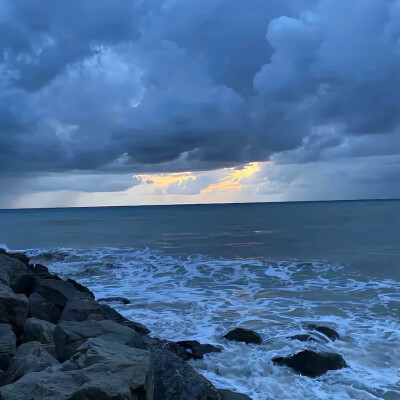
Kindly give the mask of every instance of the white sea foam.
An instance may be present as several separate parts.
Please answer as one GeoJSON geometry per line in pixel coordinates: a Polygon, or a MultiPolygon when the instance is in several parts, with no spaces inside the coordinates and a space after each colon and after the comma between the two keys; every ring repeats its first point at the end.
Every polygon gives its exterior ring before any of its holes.
{"type": "Polygon", "coordinates": [[[247,394],[255,400],[335,399],[400,400],[400,333],[399,326],[400,282],[392,280],[372,280],[349,274],[339,266],[318,262],[308,262],[211,259],[200,255],[192,255],[186,259],[176,258],[151,249],[97,248],[92,250],[58,249],[50,251],[33,250],[29,253],[38,261],[46,264],[56,273],[75,278],[92,289],[98,297],[117,296],[127,297],[132,301],[132,305],[118,305],[119,310],[125,315],[146,324],[154,335],[172,340],[193,339],[224,346],[223,353],[207,355],[205,359],[193,362],[193,366],[219,387],[231,388],[247,394]],[[305,348],[341,353],[350,368],[330,372],[316,379],[296,375],[290,369],[274,366],[270,361],[274,356],[291,354],[305,348]],[[343,339],[333,343],[320,334],[321,343],[292,341],[286,337],[302,332],[307,323],[325,323],[337,329],[343,339]],[[264,339],[262,346],[227,342],[221,337],[230,329],[238,325],[256,330],[264,339]]]}

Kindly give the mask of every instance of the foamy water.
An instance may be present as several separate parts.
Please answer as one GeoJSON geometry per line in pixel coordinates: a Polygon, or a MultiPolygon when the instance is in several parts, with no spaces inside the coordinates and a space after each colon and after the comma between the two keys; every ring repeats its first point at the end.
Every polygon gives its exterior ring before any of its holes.
{"type": "Polygon", "coordinates": [[[371,280],[349,272],[339,266],[320,262],[303,262],[242,259],[215,259],[200,255],[180,258],[147,248],[118,248],[32,250],[28,252],[35,260],[49,266],[51,270],[65,277],[73,277],[91,289],[97,297],[122,296],[131,299],[131,305],[115,305],[122,314],[147,325],[155,336],[172,340],[192,339],[223,346],[223,353],[206,355],[205,359],[192,362],[193,366],[220,388],[229,388],[247,394],[255,400],[370,399],[400,400],[400,282],[392,279],[371,280]],[[303,349],[338,352],[344,357],[350,368],[330,372],[316,379],[299,376],[289,369],[275,366],[269,361],[276,356],[288,355],[303,349]],[[304,343],[288,340],[287,336],[305,332],[302,327],[311,322],[324,323],[336,329],[344,340],[332,343],[321,334],[321,343],[304,343]],[[259,346],[228,342],[221,337],[236,325],[253,329],[262,335],[263,343],[259,346]]]}

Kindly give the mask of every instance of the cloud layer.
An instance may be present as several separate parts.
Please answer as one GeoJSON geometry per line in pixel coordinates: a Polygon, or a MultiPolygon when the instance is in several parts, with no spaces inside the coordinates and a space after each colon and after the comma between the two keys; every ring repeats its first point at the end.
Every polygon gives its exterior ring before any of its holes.
{"type": "MultiPolygon", "coordinates": [[[[335,163],[346,165],[349,179],[358,159],[369,159],[383,182],[389,182],[382,190],[391,197],[393,183],[400,178],[397,167],[387,169],[387,162],[400,153],[400,0],[380,0],[254,0],[250,3],[239,0],[83,0],[54,2],[49,0],[3,0],[0,4],[0,182],[14,182],[16,189],[41,179],[37,191],[50,184],[56,189],[67,184],[54,183],[54,174],[73,176],[77,190],[90,193],[94,187],[87,177],[101,174],[120,183],[110,187],[127,188],[136,184],[125,179],[126,174],[212,170],[271,160],[276,165],[298,165],[298,171],[314,162],[335,168],[335,163]]],[[[107,185],[99,185],[99,191],[107,191],[107,185]]]]}

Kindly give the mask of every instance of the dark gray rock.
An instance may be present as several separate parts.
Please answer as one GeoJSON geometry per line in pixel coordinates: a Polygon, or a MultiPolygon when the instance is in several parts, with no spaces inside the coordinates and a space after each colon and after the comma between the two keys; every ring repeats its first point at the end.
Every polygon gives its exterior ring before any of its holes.
{"type": "Polygon", "coordinates": [[[22,253],[14,252],[8,252],[4,249],[0,248],[0,255],[5,255],[11,258],[17,259],[25,265],[28,266],[30,261],[29,257],[22,253]]]}
{"type": "Polygon", "coordinates": [[[69,360],[83,342],[90,338],[97,338],[123,344],[142,349],[146,348],[145,340],[143,336],[137,333],[131,329],[109,320],[95,321],[94,319],[82,322],[78,322],[66,321],[59,324],[54,331],[54,339],[57,357],[61,361],[69,360]]]}
{"type": "Polygon", "coordinates": [[[70,278],[68,278],[67,281],[68,282],[72,284],[75,288],[77,290],[80,292],[89,294],[92,299],[95,299],[95,296],[91,290],[86,287],[82,285],[76,281],[70,278]]]}
{"type": "Polygon", "coordinates": [[[235,392],[228,390],[224,389],[220,389],[219,392],[222,396],[222,399],[220,400],[252,400],[249,396],[235,392]]]}
{"type": "Polygon", "coordinates": [[[25,323],[21,334],[19,338],[19,343],[35,342],[39,342],[43,344],[49,344],[54,343],[53,335],[56,325],[50,322],[42,320],[33,317],[27,319],[25,323]]]}
{"type": "Polygon", "coordinates": [[[23,293],[28,295],[32,293],[35,282],[35,278],[27,266],[17,259],[4,255],[0,255],[0,277],[2,283],[8,285],[12,288],[14,292],[19,293],[23,293]]]}
{"type": "Polygon", "coordinates": [[[30,372],[39,372],[50,366],[59,364],[59,362],[52,356],[44,345],[38,342],[29,342],[21,345],[18,349],[16,354],[12,359],[8,370],[7,371],[6,384],[11,384],[30,372]]]}
{"type": "Polygon", "coordinates": [[[316,342],[320,342],[319,340],[312,336],[308,334],[300,334],[296,335],[287,337],[292,340],[297,340],[303,342],[310,342],[308,341],[316,342]]]}
{"type": "Polygon", "coordinates": [[[56,324],[58,323],[61,317],[61,312],[59,308],[52,303],[47,300],[37,293],[32,293],[29,299],[29,306],[28,317],[33,317],[56,324]]]}
{"type": "Polygon", "coordinates": [[[0,370],[6,371],[8,367],[10,359],[13,357],[16,352],[16,337],[12,329],[11,325],[7,324],[0,324],[0,370]]]}
{"type": "Polygon", "coordinates": [[[202,344],[195,340],[186,340],[184,341],[180,341],[176,342],[177,345],[184,348],[187,355],[187,359],[192,358],[196,360],[199,359],[203,359],[204,354],[213,353],[218,353],[222,351],[222,349],[209,344],[202,344]]]}
{"type": "Polygon", "coordinates": [[[41,264],[36,264],[34,265],[30,265],[29,268],[33,274],[38,276],[41,277],[47,276],[51,274],[50,273],[47,267],[41,264]]]}
{"type": "Polygon", "coordinates": [[[330,370],[338,370],[347,366],[345,361],[341,355],[334,353],[319,353],[309,350],[305,350],[288,357],[277,357],[272,359],[272,363],[283,366],[284,365],[289,367],[301,374],[312,378],[320,376],[330,370]]]}
{"type": "Polygon", "coordinates": [[[120,344],[96,339],[90,339],[79,348],[73,360],[61,365],[52,366],[40,372],[33,372],[24,376],[14,383],[0,388],[0,399],[5,400],[135,400],[147,400],[145,385],[150,366],[150,352],[130,348],[120,344]]]}
{"type": "Polygon", "coordinates": [[[29,305],[28,299],[25,295],[21,294],[16,294],[7,286],[0,284],[0,323],[10,324],[13,328],[17,334],[22,329],[26,319],[28,313],[28,309],[29,305]]]}
{"type": "Polygon", "coordinates": [[[216,388],[205,378],[196,372],[192,367],[179,357],[159,347],[154,347],[151,352],[151,367],[150,374],[147,381],[147,400],[221,400],[221,396],[216,388]]]}
{"type": "Polygon", "coordinates": [[[6,373],[4,371],[0,370],[0,387],[4,385],[6,380],[6,373]]]}
{"type": "Polygon", "coordinates": [[[54,304],[60,308],[64,308],[68,300],[77,297],[90,298],[90,295],[86,293],[80,292],[70,283],[62,280],[52,279],[44,279],[46,280],[41,280],[35,291],[48,301],[54,304]]]}
{"type": "Polygon", "coordinates": [[[333,329],[329,327],[325,326],[313,324],[309,324],[308,326],[307,324],[307,329],[316,331],[321,333],[330,339],[331,341],[340,340],[340,335],[333,329]]]}
{"type": "Polygon", "coordinates": [[[129,304],[132,302],[128,299],[123,297],[109,297],[105,298],[101,298],[97,300],[100,302],[115,302],[125,304],[129,304]]]}
{"type": "Polygon", "coordinates": [[[253,343],[254,344],[261,344],[262,342],[262,338],[255,332],[251,330],[242,328],[235,328],[235,329],[227,333],[227,334],[223,336],[228,340],[241,342],[245,342],[247,344],[253,343]]]}

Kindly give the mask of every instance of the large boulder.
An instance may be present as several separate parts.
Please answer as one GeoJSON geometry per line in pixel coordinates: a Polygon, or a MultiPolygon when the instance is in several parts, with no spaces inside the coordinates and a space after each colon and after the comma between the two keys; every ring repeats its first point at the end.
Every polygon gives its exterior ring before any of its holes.
{"type": "Polygon", "coordinates": [[[196,360],[198,359],[202,359],[205,354],[217,352],[217,353],[222,351],[222,349],[218,347],[208,344],[202,344],[195,340],[185,340],[176,342],[177,345],[184,348],[188,359],[192,358],[196,360]]]}
{"type": "Polygon", "coordinates": [[[30,261],[29,257],[23,253],[13,252],[11,253],[2,248],[0,248],[0,255],[5,255],[11,258],[17,259],[25,265],[28,266],[30,261]]]}
{"type": "Polygon", "coordinates": [[[43,344],[49,344],[54,343],[53,335],[56,325],[50,322],[42,320],[33,317],[27,319],[25,323],[21,334],[19,338],[19,342],[22,343],[33,342],[33,341],[42,343],[43,344]]]}
{"type": "Polygon", "coordinates": [[[68,282],[72,284],[75,288],[77,290],[80,292],[86,293],[89,294],[92,299],[95,299],[95,296],[91,290],[86,287],[82,285],[76,281],[70,278],[68,278],[67,281],[68,282]]]}
{"type": "Polygon", "coordinates": [[[247,344],[253,343],[254,344],[261,344],[262,342],[262,338],[255,332],[249,329],[241,328],[235,328],[223,336],[228,340],[233,341],[243,342],[247,344]]]}
{"type": "Polygon", "coordinates": [[[16,351],[16,337],[12,329],[11,325],[7,324],[0,324],[0,370],[5,371],[7,370],[9,364],[9,360],[13,357],[16,351]]]}
{"type": "Polygon", "coordinates": [[[252,400],[249,396],[239,393],[224,389],[220,389],[219,392],[221,394],[222,398],[221,400],[252,400]]]}
{"type": "Polygon", "coordinates": [[[145,386],[150,364],[150,355],[148,351],[133,349],[123,345],[98,339],[90,339],[79,348],[74,359],[58,366],[50,367],[40,372],[34,372],[24,376],[15,383],[0,388],[0,399],[5,400],[110,400],[147,400],[145,386]]]}
{"type": "Polygon", "coordinates": [[[43,370],[50,366],[59,364],[59,362],[50,354],[45,345],[38,342],[29,342],[21,345],[18,349],[16,354],[12,359],[9,367],[7,371],[6,384],[10,384],[16,381],[25,375],[32,372],[38,372],[43,370]]]}
{"type": "Polygon", "coordinates": [[[29,299],[29,306],[28,317],[33,317],[56,324],[58,323],[61,317],[61,312],[59,308],[52,303],[47,300],[37,293],[32,293],[29,299]]]}
{"type": "Polygon", "coordinates": [[[90,320],[104,320],[108,319],[135,330],[136,332],[146,334],[150,332],[148,328],[141,324],[127,319],[120,314],[115,310],[107,305],[100,304],[92,299],[86,298],[84,299],[78,298],[69,300],[64,309],[61,317],[61,321],[75,321],[80,322],[90,320]]]}
{"type": "Polygon", "coordinates": [[[192,367],[179,357],[164,349],[157,346],[152,349],[152,359],[150,373],[147,382],[147,400],[221,400],[221,396],[216,388],[205,378],[196,372],[192,367]]]}
{"type": "Polygon", "coordinates": [[[14,292],[19,293],[23,293],[29,295],[33,291],[36,281],[34,276],[25,264],[15,258],[0,254],[0,282],[4,284],[8,285],[12,288],[14,292]]]}
{"type": "Polygon", "coordinates": [[[319,353],[309,350],[305,350],[288,357],[277,357],[271,360],[273,363],[281,366],[287,366],[291,368],[302,375],[314,378],[323,374],[330,370],[338,370],[347,366],[345,361],[341,355],[334,353],[319,353]]]}
{"type": "Polygon", "coordinates": [[[326,326],[313,324],[308,324],[307,327],[307,329],[319,332],[326,336],[326,337],[332,341],[339,340],[340,340],[340,335],[332,328],[326,326]]]}
{"type": "Polygon", "coordinates": [[[60,308],[64,308],[67,302],[71,299],[77,297],[86,298],[90,298],[89,294],[81,292],[76,289],[72,283],[61,280],[53,279],[45,279],[41,280],[35,291],[48,301],[54,304],[60,308]]]}
{"type": "Polygon", "coordinates": [[[21,331],[27,317],[29,304],[28,299],[25,295],[21,294],[16,294],[7,286],[0,283],[0,323],[10,324],[14,329],[17,332],[21,331]]]}
{"type": "Polygon", "coordinates": [[[105,340],[128,345],[137,348],[146,349],[146,337],[139,334],[129,328],[109,320],[95,321],[94,319],[82,322],[78,322],[66,321],[59,324],[54,331],[54,339],[57,357],[61,361],[68,360],[77,350],[80,345],[89,338],[97,338],[105,340]]]}

